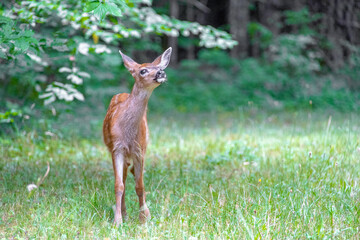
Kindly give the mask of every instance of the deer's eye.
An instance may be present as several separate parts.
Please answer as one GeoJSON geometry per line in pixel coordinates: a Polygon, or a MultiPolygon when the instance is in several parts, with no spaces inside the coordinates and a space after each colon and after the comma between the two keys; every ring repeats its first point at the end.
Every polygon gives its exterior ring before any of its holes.
{"type": "Polygon", "coordinates": [[[140,75],[144,76],[147,72],[148,74],[148,70],[147,69],[143,69],[140,71],[140,75]]]}

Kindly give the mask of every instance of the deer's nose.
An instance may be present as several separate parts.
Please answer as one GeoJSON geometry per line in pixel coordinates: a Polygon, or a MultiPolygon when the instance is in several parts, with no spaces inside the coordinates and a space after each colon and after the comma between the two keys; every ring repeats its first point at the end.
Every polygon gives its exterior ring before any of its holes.
{"type": "Polygon", "coordinates": [[[163,70],[159,70],[156,74],[156,79],[159,79],[167,77],[166,76],[165,72],[163,70]]]}

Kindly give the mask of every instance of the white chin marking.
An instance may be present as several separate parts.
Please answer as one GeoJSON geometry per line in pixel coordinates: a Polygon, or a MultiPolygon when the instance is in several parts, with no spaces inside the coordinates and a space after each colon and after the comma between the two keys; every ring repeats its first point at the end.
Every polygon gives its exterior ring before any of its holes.
{"type": "Polygon", "coordinates": [[[155,80],[159,83],[162,83],[166,81],[166,78],[162,78],[155,80]]]}

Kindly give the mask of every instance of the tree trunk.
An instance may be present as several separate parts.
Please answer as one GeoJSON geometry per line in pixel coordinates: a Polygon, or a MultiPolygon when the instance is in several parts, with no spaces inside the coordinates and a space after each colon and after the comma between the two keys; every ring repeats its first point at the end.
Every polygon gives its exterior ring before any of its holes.
{"type": "Polygon", "coordinates": [[[279,9],[282,9],[284,4],[283,5],[283,1],[279,0],[267,0],[269,1],[264,1],[258,4],[259,10],[258,16],[259,18],[259,22],[270,30],[275,36],[279,34],[280,32],[281,21],[282,13],[279,9]]]}
{"type": "Polygon", "coordinates": [[[249,20],[249,4],[248,0],[230,0],[229,9],[229,16],[230,32],[234,39],[238,41],[238,45],[235,46],[231,51],[231,57],[238,57],[243,58],[247,56],[248,46],[248,42],[247,27],[249,20]]]}
{"type": "Polygon", "coordinates": [[[349,0],[345,1],[341,0],[319,0],[315,1],[307,0],[307,5],[311,12],[320,13],[324,15],[315,28],[322,36],[326,36],[326,40],[330,43],[330,49],[327,49],[325,56],[325,61],[330,68],[334,70],[342,66],[353,50],[352,50],[346,45],[349,43],[355,45],[360,43],[360,24],[358,16],[360,16],[360,5],[359,1],[353,0],[349,0]]]}
{"type": "MultiPolygon", "coordinates": [[[[194,7],[192,1],[193,0],[187,0],[186,17],[187,21],[193,21],[194,19],[194,7]]],[[[188,46],[187,51],[187,58],[190,59],[195,59],[195,47],[192,43],[188,46]]],[[[193,39],[190,35],[189,37],[190,41],[193,39]]]]}
{"type": "MultiPolygon", "coordinates": [[[[178,61],[178,38],[176,37],[169,37],[169,46],[172,47],[172,63],[173,65],[177,65],[178,61]]],[[[179,17],[179,8],[178,1],[176,0],[170,0],[170,16],[175,18],[178,19],[179,17]]]]}
{"type": "MultiPolygon", "coordinates": [[[[198,7],[197,6],[196,16],[196,20],[195,18],[196,22],[197,22],[203,25],[207,25],[206,19],[206,15],[208,12],[203,10],[205,10],[205,9],[201,9],[198,7]]],[[[205,6],[205,8],[207,8],[207,6],[208,0],[200,0],[196,1],[199,2],[201,6],[205,6]]]]}

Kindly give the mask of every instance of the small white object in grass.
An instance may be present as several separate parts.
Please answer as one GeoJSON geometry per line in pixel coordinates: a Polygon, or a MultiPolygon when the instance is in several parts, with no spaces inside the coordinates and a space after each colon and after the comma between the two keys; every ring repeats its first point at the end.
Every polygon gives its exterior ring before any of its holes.
{"type": "Polygon", "coordinates": [[[224,198],[219,198],[218,201],[220,207],[223,207],[225,205],[226,199],[224,198]]]}
{"type": "Polygon", "coordinates": [[[33,184],[29,184],[28,186],[27,184],[27,190],[30,192],[38,187],[36,186],[38,185],[33,184]]]}
{"type": "Polygon", "coordinates": [[[53,136],[57,136],[55,134],[49,131],[47,131],[46,130],[45,135],[53,137],[53,136]]]}
{"type": "Polygon", "coordinates": [[[249,162],[245,162],[243,163],[245,166],[251,164],[249,162]]]}

